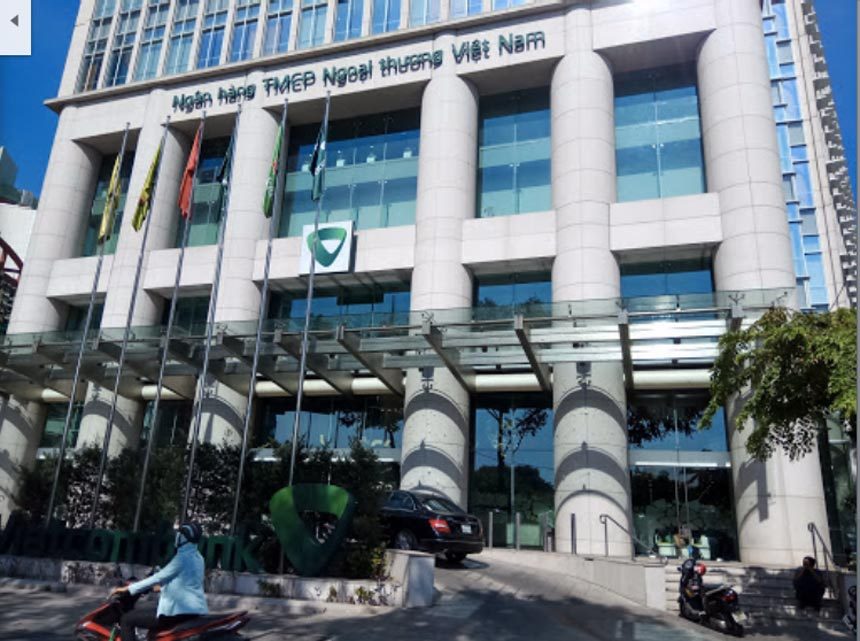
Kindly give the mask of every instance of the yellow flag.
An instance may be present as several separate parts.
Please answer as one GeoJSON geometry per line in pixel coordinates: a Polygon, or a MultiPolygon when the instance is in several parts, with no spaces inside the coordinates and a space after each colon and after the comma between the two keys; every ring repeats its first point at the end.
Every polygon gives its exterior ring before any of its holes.
{"type": "Polygon", "coordinates": [[[161,153],[161,145],[159,145],[151,164],[140,195],[132,222],[133,227],[137,232],[142,228],[150,209],[153,190],[161,153]]]}
{"type": "Polygon", "coordinates": [[[116,158],[107,192],[106,200],[99,229],[98,240],[100,244],[106,242],[111,236],[114,224],[114,218],[120,196],[120,173],[122,161],[122,153],[116,158]]]}

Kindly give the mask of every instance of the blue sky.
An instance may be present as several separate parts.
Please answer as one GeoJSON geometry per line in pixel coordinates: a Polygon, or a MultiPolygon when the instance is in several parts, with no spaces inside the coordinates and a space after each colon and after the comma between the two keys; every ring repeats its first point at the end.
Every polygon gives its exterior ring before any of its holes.
{"type": "MultiPolygon", "coordinates": [[[[19,168],[17,187],[39,192],[47,163],[57,120],[54,113],[41,104],[44,100],[56,95],[62,72],[69,40],[76,16],[78,4],[77,0],[32,0],[33,20],[33,56],[0,58],[0,144],[8,147],[19,168]]],[[[853,0],[818,0],[816,4],[833,84],[834,94],[840,118],[854,189],[856,193],[856,59],[856,45],[857,3],[853,0]]]]}

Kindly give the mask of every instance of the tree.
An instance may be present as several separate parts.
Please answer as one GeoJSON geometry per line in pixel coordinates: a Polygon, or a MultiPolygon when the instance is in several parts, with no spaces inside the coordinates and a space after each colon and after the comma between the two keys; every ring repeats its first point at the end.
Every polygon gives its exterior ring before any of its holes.
{"type": "Polygon", "coordinates": [[[750,420],[754,423],[746,442],[747,451],[757,460],[766,460],[779,448],[794,461],[812,451],[820,432],[825,429],[826,419],[834,417],[844,422],[847,431],[856,439],[853,428],[856,420],[856,312],[847,308],[825,313],[803,313],[782,308],[772,308],[747,329],[724,334],[719,341],[719,353],[713,365],[711,379],[711,399],[702,418],[702,427],[709,427],[717,410],[737,397],[739,401],[734,422],[741,431],[750,420]]]}
{"type": "Polygon", "coordinates": [[[535,436],[546,423],[548,415],[547,409],[537,407],[520,409],[513,411],[499,407],[484,410],[498,423],[495,444],[497,459],[497,481],[500,489],[504,487],[505,481],[506,457],[514,458],[526,436],[535,436]]]}

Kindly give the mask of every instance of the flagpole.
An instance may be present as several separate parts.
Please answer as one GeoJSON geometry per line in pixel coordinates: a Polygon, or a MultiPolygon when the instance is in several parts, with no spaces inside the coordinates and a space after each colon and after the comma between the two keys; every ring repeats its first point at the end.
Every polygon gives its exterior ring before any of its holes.
{"type": "MultiPolygon", "coordinates": [[[[133,531],[139,530],[147,478],[158,427],[159,412],[163,389],[163,382],[171,337],[174,323],[186,248],[189,236],[191,215],[187,215],[184,219],[173,289],[165,333],[162,339],[161,352],[161,357],[152,414],[150,421],[150,427],[135,512],[133,531]]],[[[200,143],[202,148],[202,140],[205,129],[206,111],[202,112],[200,127],[200,143]]],[[[192,207],[193,205],[193,193],[196,186],[199,166],[199,160],[195,168],[192,183],[192,207]]],[[[147,226],[150,217],[147,216],[147,226]]],[[[153,192],[153,198],[155,193],[155,186],[153,192]]],[[[159,175],[161,169],[159,164],[159,175]]]]}
{"type": "Polygon", "coordinates": [[[260,347],[262,340],[262,331],[268,308],[269,280],[273,240],[279,227],[283,197],[287,148],[285,143],[288,106],[289,101],[285,100],[279,129],[280,145],[277,163],[273,209],[270,219],[269,230],[264,266],[264,271],[255,340],[255,344],[249,380],[249,387],[243,423],[242,442],[230,529],[230,536],[235,535],[244,471],[245,461],[247,454],[251,414],[255,393],[256,378],[259,365],[260,347]]]}
{"type": "MultiPolygon", "coordinates": [[[[103,264],[105,242],[97,239],[98,248],[96,268],[91,289],[89,301],[77,357],[62,435],[59,454],[55,467],[46,519],[46,526],[50,526],[54,511],[62,464],[64,460],[68,436],[80,379],[81,365],[92,320],[94,305],[103,264]]],[[[130,123],[126,122],[119,157],[120,176],[121,174],[122,166],[130,123]]],[[[108,192],[108,198],[113,196],[108,192]]]]}
{"type": "MultiPolygon", "coordinates": [[[[229,204],[232,188],[233,161],[229,159],[229,169],[225,177],[226,187],[221,209],[221,218],[218,231],[218,244],[214,278],[210,296],[202,369],[199,380],[190,456],[186,475],[185,490],[183,499],[182,520],[187,519],[194,468],[202,416],[203,404],[207,397],[206,382],[208,374],[211,348],[222,266],[224,247],[224,239],[229,209],[229,204]]],[[[231,142],[227,153],[235,153],[235,146],[243,103],[239,103],[235,119],[231,142]]]]}
{"type": "MultiPolygon", "coordinates": [[[[307,358],[309,328],[314,287],[316,252],[319,224],[325,190],[323,186],[317,205],[314,220],[314,241],[310,246],[311,255],[306,303],[305,320],[302,337],[298,385],[291,447],[291,451],[288,486],[293,486],[296,458],[296,454],[298,447],[298,440],[307,358]]],[[[323,124],[327,139],[327,134],[330,106],[330,93],[327,91],[323,124]]],[[[323,144],[327,144],[327,140],[323,140],[323,144]]],[[[324,163],[328,160],[324,158],[324,163]]]]}

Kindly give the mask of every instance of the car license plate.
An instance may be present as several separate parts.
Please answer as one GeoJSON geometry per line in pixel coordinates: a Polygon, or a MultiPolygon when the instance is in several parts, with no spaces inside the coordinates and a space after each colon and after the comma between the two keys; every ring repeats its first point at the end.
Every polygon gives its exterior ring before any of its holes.
{"type": "Polygon", "coordinates": [[[471,534],[472,532],[472,526],[467,524],[463,524],[462,526],[461,524],[461,531],[465,534],[471,534]]]}

